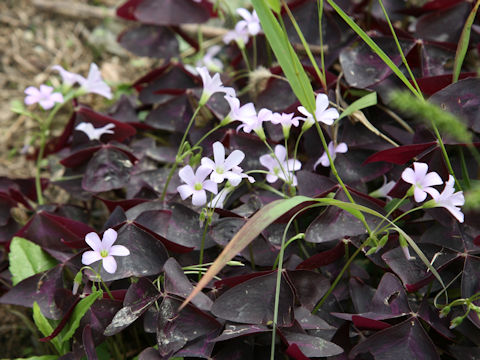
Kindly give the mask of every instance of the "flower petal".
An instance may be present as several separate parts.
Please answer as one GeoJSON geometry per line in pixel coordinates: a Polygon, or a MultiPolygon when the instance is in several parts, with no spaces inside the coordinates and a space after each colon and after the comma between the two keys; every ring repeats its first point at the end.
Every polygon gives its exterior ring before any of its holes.
{"type": "Polygon", "coordinates": [[[335,152],[338,153],[346,153],[348,151],[348,147],[346,143],[343,142],[339,143],[336,147],[335,152]]]}
{"type": "Polygon", "coordinates": [[[109,253],[110,251],[110,249],[115,241],[117,240],[117,233],[114,229],[110,228],[104,232],[102,240],[103,249],[108,251],[109,253]]]}
{"type": "Polygon", "coordinates": [[[421,182],[423,186],[430,186],[437,185],[441,185],[443,182],[439,175],[435,172],[431,172],[427,174],[426,174],[422,182],[421,182]]]}
{"type": "Polygon", "coordinates": [[[266,178],[267,182],[272,183],[276,182],[278,180],[278,176],[274,175],[269,173],[270,174],[267,174],[266,178]]]}
{"type": "Polygon", "coordinates": [[[223,165],[223,164],[225,161],[225,150],[224,146],[221,142],[217,141],[212,145],[213,149],[213,152],[215,164],[218,166],[219,165],[223,165]]]}
{"type": "Polygon", "coordinates": [[[115,273],[116,269],[117,269],[117,265],[116,261],[113,256],[108,256],[104,258],[103,259],[102,264],[105,271],[111,274],[115,273]]]}
{"type": "Polygon", "coordinates": [[[284,146],[280,145],[276,145],[274,150],[277,160],[282,163],[285,161],[287,154],[286,148],[284,146]]]}
{"type": "Polygon", "coordinates": [[[178,191],[182,199],[183,200],[184,200],[193,194],[193,190],[191,186],[187,185],[181,185],[177,187],[177,191],[178,191]]]}
{"type": "Polygon", "coordinates": [[[195,206],[202,206],[206,204],[207,200],[206,194],[205,190],[195,190],[193,193],[192,200],[192,204],[195,206]]]}
{"type": "Polygon", "coordinates": [[[82,264],[87,265],[89,265],[101,259],[103,259],[102,258],[99,252],[93,251],[87,251],[82,254],[82,264]]]}
{"type": "Polygon", "coordinates": [[[227,171],[238,165],[242,162],[245,157],[245,154],[240,150],[234,150],[227,158],[224,162],[224,169],[227,171]]]}
{"type": "Polygon", "coordinates": [[[209,191],[217,195],[218,189],[217,183],[210,180],[205,180],[203,183],[203,187],[204,189],[209,191]]]}
{"type": "Polygon", "coordinates": [[[416,183],[415,174],[414,170],[410,168],[406,168],[402,173],[402,175],[401,176],[404,181],[410,184],[414,184],[416,183]]]}
{"type": "Polygon", "coordinates": [[[94,251],[99,252],[103,249],[102,246],[102,242],[100,238],[97,233],[93,232],[90,232],[85,236],[85,240],[86,242],[94,251]]]}
{"type": "Polygon", "coordinates": [[[203,166],[199,166],[195,174],[195,182],[200,182],[200,183],[204,181],[206,177],[210,175],[212,171],[212,169],[203,166]]]}
{"type": "Polygon", "coordinates": [[[109,253],[109,255],[116,256],[126,256],[130,255],[130,253],[129,249],[122,245],[113,245],[110,250],[109,253]]]}
{"type": "Polygon", "coordinates": [[[193,187],[194,184],[196,179],[192,167],[189,165],[184,166],[179,172],[179,176],[183,182],[184,182],[193,187]]]}
{"type": "Polygon", "coordinates": [[[204,167],[206,167],[212,170],[215,170],[216,166],[216,165],[214,161],[207,157],[203,157],[201,160],[201,165],[204,167]]]}
{"type": "Polygon", "coordinates": [[[426,163],[414,162],[413,165],[415,171],[416,181],[418,181],[422,179],[426,176],[428,170],[428,166],[426,163]]]}
{"type": "Polygon", "coordinates": [[[427,195],[427,193],[423,190],[415,186],[414,193],[414,197],[415,201],[419,203],[424,201],[426,199],[427,195]]]}
{"type": "Polygon", "coordinates": [[[322,93],[318,93],[316,97],[316,114],[320,114],[320,113],[325,111],[328,107],[329,103],[328,96],[322,93]]]}

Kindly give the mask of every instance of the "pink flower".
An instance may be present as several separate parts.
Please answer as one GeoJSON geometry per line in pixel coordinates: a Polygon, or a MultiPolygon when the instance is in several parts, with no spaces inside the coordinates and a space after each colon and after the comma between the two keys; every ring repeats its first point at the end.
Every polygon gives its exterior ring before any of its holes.
{"type": "Polygon", "coordinates": [[[261,28],[260,21],[257,14],[255,10],[251,13],[244,8],[239,8],[235,11],[244,19],[237,23],[237,26],[240,31],[245,31],[250,35],[254,36],[261,32],[261,28]]]}
{"type": "Polygon", "coordinates": [[[116,272],[117,266],[114,256],[126,256],[130,255],[130,251],[123,245],[113,245],[117,238],[117,232],[113,229],[110,228],[104,232],[102,240],[100,240],[99,236],[94,232],[89,233],[85,236],[85,240],[87,243],[93,250],[84,252],[82,256],[82,263],[85,265],[89,265],[99,260],[102,260],[102,264],[105,271],[112,274],[116,272]]]}
{"type": "Polygon", "coordinates": [[[95,63],[91,63],[88,75],[86,79],[78,74],[78,82],[86,93],[95,93],[104,97],[110,100],[113,96],[110,88],[105,82],[102,78],[98,67],[95,63]]]}
{"type": "Polygon", "coordinates": [[[225,119],[229,119],[232,121],[241,121],[242,123],[249,122],[254,122],[257,115],[254,105],[250,102],[240,107],[240,102],[238,98],[226,95],[225,98],[229,104],[230,108],[230,112],[225,119]]]}
{"type": "Polygon", "coordinates": [[[26,96],[24,101],[26,105],[31,105],[37,103],[45,110],[48,110],[54,107],[56,103],[63,103],[64,99],[62,94],[57,92],[53,92],[54,88],[46,85],[41,84],[39,89],[32,86],[27,87],[24,92],[28,96],[26,96]]]}
{"type": "MultiPolygon", "coordinates": [[[[327,95],[321,93],[316,95],[316,102],[315,117],[318,122],[326,123],[324,124],[328,125],[332,125],[335,119],[339,118],[339,114],[337,110],[333,108],[328,109],[329,101],[327,95]]],[[[307,117],[303,118],[305,122],[304,128],[310,128],[314,123],[314,116],[306,110],[303,106],[299,106],[297,110],[307,117]]]]}
{"type": "Polygon", "coordinates": [[[214,161],[207,157],[202,158],[201,162],[202,166],[211,170],[210,179],[216,183],[221,184],[226,178],[233,186],[237,186],[242,180],[241,175],[232,170],[239,165],[246,155],[241,150],[235,150],[225,159],[225,150],[224,145],[218,141],[213,144],[213,149],[214,161]]]}
{"type": "Polygon", "coordinates": [[[288,183],[294,186],[298,185],[297,184],[297,179],[293,172],[300,170],[301,166],[300,160],[292,159],[286,159],[287,155],[287,152],[284,146],[280,145],[276,145],[274,150],[275,156],[269,154],[263,155],[259,158],[261,164],[268,169],[269,172],[266,177],[267,182],[272,183],[276,182],[279,178],[288,183]]]}
{"type": "Polygon", "coordinates": [[[52,65],[52,69],[57,71],[59,72],[64,84],[71,86],[78,82],[79,82],[79,80],[83,78],[83,77],[75,73],[70,72],[64,69],[62,66],[58,65],[54,65],[53,67],[52,65]]]}
{"type": "Polygon", "coordinates": [[[254,116],[250,117],[246,117],[239,120],[243,123],[237,127],[237,132],[241,129],[246,133],[250,133],[252,130],[260,136],[263,134],[263,129],[262,124],[267,121],[271,121],[273,115],[271,111],[267,109],[263,108],[254,116]]]}
{"type": "Polygon", "coordinates": [[[248,29],[241,24],[242,23],[237,23],[234,29],[229,31],[224,35],[223,40],[224,44],[228,44],[232,41],[235,41],[238,45],[238,46],[242,48],[247,44],[249,40],[249,36],[248,29]]]}
{"type": "Polygon", "coordinates": [[[184,200],[190,196],[192,196],[192,204],[195,206],[204,206],[207,202],[206,190],[216,194],[218,193],[217,183],[211,180],[205,180],[206,178],[212,171],[211,169],[200,165],[195,174],[190,164],[179,170],[179,176],[186,184],[178,186],[177,189],[182,199],[184,200]]]}
{"type": "Polygon", "coordinates": [[[435,172],[427,173],[428,169],[428,165],[425,163],[414,162],[413,164],[414,170],[410,168],[406,168],[403,172],[401,176],[404,181],[408,183],[413,185],[414,191],[414,197],[416,202],[421,202],[425,200],[428,192],[432,197],[435,193],[439,192],[430,186],[441,185],[443,182],[439,175],[435,172]]]}
{"type": "Polygon", "coordinates": [[[202,79],[203,83],[203,90],[200,102],[201,105],[205,104],[212,95],[218,92],[222,92],[231,97],[235,97],[235,90],[231,87],[224,87],[220,78],[220,74],[216,73],[213,77],[211,77],[207,68],[205,67],[197,67],[196,70],[200,75],[202,79]]]}
{"type": "MultiPolygon", "coordinates": [[[[334,146],[334,144],[331,140],[327,147],[333,162],[335,160],[337,152],[338,153],[345,153],[348,151],[348,147],[345,142],[340,143],[336,146],[334,146]]],[[[314,170],[320,164],[325,167],[329,167],[330,163],[326,152],[324,152],[320,158],[316,161],[314,165],[314,170]]]]}
{"type": "Polygon", "coordinates": [[[434,207],[443,207],[447,209],[460,223],[464,223],[464,215],[461,211],[460,206],[463,206],[465,203],[465,199],[462,191],[456,192],[454,186],[455,181],[452,175],[450,175],[449,180],[445,183],[445,187],[441,194],[436,189],[432,189],[430,193],[433,199],[434,207]]]}

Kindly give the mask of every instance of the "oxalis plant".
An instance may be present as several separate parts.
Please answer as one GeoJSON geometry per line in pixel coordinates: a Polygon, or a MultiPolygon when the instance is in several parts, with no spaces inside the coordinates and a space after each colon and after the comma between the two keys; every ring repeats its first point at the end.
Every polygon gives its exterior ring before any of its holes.
{"type": "Polygon", "coordinates": [[[1,179],[1,192],[0,232],[5,256],[0,303],[31,307],[33,318],[21,317],[35,334],[38,359],[310,359],[477,359],[480,355],[480,248],[478,164],[480,83],[475,72],[479,65],[476,15],[480,1],[413,1],[253,0],[236,9],[231,1],[184,0],[168,1],[129,0],[117,9],[117,15],[134,24],[120,35],[119,42],[134,54],[162,59],[162,65],[135,81],[129,93],[120,95],[102,80],[98,67],[92,63],[87,78],[54,65],[52,75],[63,79],[59,89],[46,84],[26,89],[24,103],[14,103],[13,111],[36,120],[39,130],[30,142],[35,149],[36,176],[32,179],[1,179]],[[83,103],[90,92],[111,100],[102,114],[83,103]],[[69,194],[69,202],[59,203],[51,189],[62,188],[69,194]],[[51,137],[53,124],[63,123],[63,134],[51,137]],[[191,26],[209,21],[225,27],[191,26]]]}

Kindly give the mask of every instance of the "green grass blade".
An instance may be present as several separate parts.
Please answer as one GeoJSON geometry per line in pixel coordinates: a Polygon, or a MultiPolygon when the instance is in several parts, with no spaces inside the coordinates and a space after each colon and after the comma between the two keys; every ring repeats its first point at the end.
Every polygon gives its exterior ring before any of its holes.
{"type": "Polygon", "coordinates": [[[418,93],[414,86],[411,84],[405,76],[395,64],[388,56],[367,34],[332,0],[326,0],[342,18],[362,39],[385,63],[397,76],[407,87],[412,93],[419,97],[422,97],[422,95],[418,93]]]}
{"type": "Polygon", "coordinates": [[[180,309],[187,305],[221,270],[231,259],[244,249],[267,227],[284,214],[297,206],[306,202],[311,202],[313,199],[303,196],[295,196],[293,198],[278,200],[272,202],[263,207],[249,219],[228,244],[210,267],[205,275],[201,279],[195,288],[182,304],[180,309]]]}
{"type": "Polygon", "coordinates": [[[309,112],[314,113],[315,107],[315,101],[313,89],[309,79],[298,58],[285,33],[266,3],[266,0],[252,0],[253,5],[261,22],[262,28],[277,59],[295,94],[301,103],[309,112]]]}
{"type": "Polygon", "coordinates": [[[356,111],[363,109],[367,107],[373,106],[377,104],[377,95],[376,91],[366,95],[355,101],[351,104],[341,113],[340,117],[335,121],[338,121],[344,117],[348,116],[350,115],[356,111]]]}
{"type": "Polygon", "coordinates": [[[458,81],[461,70],[462,65],[465,58],[466,53],[468,49],[472,25],[476,16],[477,11],[480,5],[480,0],[477,0],[476,4],[470,13],[463,28],[460,38],[458,46],[456,52],[454,63],[454,69],[452,83],[454,83],[458,81]]]}

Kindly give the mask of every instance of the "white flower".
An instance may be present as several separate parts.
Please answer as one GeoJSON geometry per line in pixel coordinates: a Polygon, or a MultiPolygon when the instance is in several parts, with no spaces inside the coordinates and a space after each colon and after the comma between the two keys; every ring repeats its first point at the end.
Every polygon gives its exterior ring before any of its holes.
{"type": "Polygon", "coordinates": [[[26,105],[31,105],[37,103],[45,110],[48,110],[54,107],[56,103],[64,103],[63,95],[58,92],[53,92],[54,88],[46,85],[41,84],[39,89],[32,86],[27,87],[24,92],[28,96],[26,96],[24,101],[26,105]]]}
{"type": "Polygon", "coordinates": [[[439,175],[435,172],[431,172],[427,174],[428,169],[428,165],[425,163],[413,162],[414,170],[410,168],[406,168],[402,173],[401,178],[406,182],[413,185],[414,189],[414,197],[416,202],[421,202],[425,200],[428,192],[432,197],[434,193],[438,193],[435,189],[430,186],[441,185],[443,182],[439,175]]]}
{"type": "Polygon", "coordinates": [[[241,150],[234,150],[225,160],[225,150],[224,145],[218,141],[213,144],[213,149],[214,161],[206,157],[202,158],[201,162],[202,166],[211,170],[210,179],[216,183],[221,184],[226,178],[233,186],[237,186],[242,180],[241,175],[232,170],[244,159],[245,155],[241,150]]]}
{"type": "Polygon", "coordinates": [[[258,114],[252,117],[244,117],[243,119],[239,119],[243,123],[237,127],[237,132],[241,129],[246,133],[250,133],[252,130],[263,139],[264,135],[262,124],[266,121],[271,121],[272,117],[272,111],[264,108],[258,112],[258,114]]]}
{"type": "Polygon", "coordinates": [[[255,179],[251,176],[247,174],[243,173],[243,169],[242,168],[238,166],[234,166],[232,169],[233,172],[239,175],[242,179],[245,178],[251,183],[254,183],[255,181],[255,179]]]}
{"type": "Polygon", "coordinates": [[[396,184],[396,182],[392,180],[388,182],[387,181],[386,177],[384,175],[384,181],[382,186],[376,190],[375,190],[369,194],[370,196],[378,198],[385,198],[389,200],[393,199],[389,196],[387,194],[391,191],[396,184]]]}
{"type": "Polygon", "coordinates": [[[210,70],[219,72],[223,70],[224,66],[222,62],[214,56],[219,53],[221,49],[221,47],[217,45],[216,45],[209,47],[202,59],[198,60],[196,66],[199,67],[205,66],[206,67],[210,70]]]}
{"type": "MultiPolygon", "coordinates": [[[[339,118],[339,114],[337,110],[333,108],[328,109],[329,101],[327,95],[319,93],[316,97],[316,102],[315,117],[318,122],[326,123],[324,124],[328,125],[332,125],[335,119],[339,118]]],[[[303,106],[299,106],[297,110],[307,117],[303,118],[305,122],[304,128],[310,128],[314,123],[314,116],[306,110],[303,106]]]]}
{"type": "Polygon", "coordinates": [[[207,207],[212,208],[216,208],[221,209],[224,207],[224,203],[228,194],[232,192],[235,188],[236,187],[230,186],[226,186],[220,191],[218,193],[207,205],[207,207]]]}
{"type": "MultiPolygon", "coordinates": [[[[348,147],[345,142],[340,143],[336,146],[334,146],[334,144],[331,140],[328,145],[328,150],[332,159],[332,161],[334,161],[337,153],[345,153],[348,151],[348,147]]],[[[316,161],[314,165],[314,170],[320,164],[325,167],[329,167],[330,163],[326,152],[324,152],[320,158],[316,161]]]]}
{"type": "Polygon", "coordinates": [[[97,65],[95,63],[91,63],[88,75],[86,79],[78,74],[78,82],[85,93],[95,93],[109,99],[113,98],[110,87],[103,81],[102,77],[97,65]]]}
{"type": "Polygon", "coordinates": [[[253,103],[248,103],[240,107],[240,101],[236,97],[232,97],[227,95],[225,98],[229,104],[230,108],[230,112],[225,119],[225,122],[232,121],[241,121],[242,123],[249,122],[254,122],[257,115],[255,108],[253,103]]]}
{"type": "Polygon", "coordinates": [[[108,124],[100,128],[94,128],[92,124],[90,123],[83,122],[78,124],[75,128],[75,130],[84,132],[87,136],[88,136],[89,140],[100,140],[101,136],[105,134],[113,134],[115,133],[111,129],[115,128],[115,124],[111,123],[108,124]]]}
{"type": "Polygon", "coordinates": [[[430,193],[433,199],[434,207],[443,207],[447,209],[459,222],[464,223],[464,215],[461,211],[460,207],[465,204],[465,199],[462,191],[456,192],[454,187],[455,181],[453,176],[449,174],[449,178],[445,185],[444,190],[440,194],[436,189],[432,189],[430,193]]]}
{"type": "Polygon", "coordinates": [[[205,180],[212,170],[201,165],[194,174],[191,165],[187,165],[179,171],[179,177],[187,184],[178,186],[177,189],[182,199],[184,200],[190,196],[192,196],[192,204],[195,206],[204,206],[207,202],[206,189],[216,195],[218,191],[217,184],[211,180],[205,180]]]}
{"type": "Polygon", "coordinates": [[[117,232],[113,229],[110,228],[104,232],[102,240],[100,240],[99,236],[94,232],[89,233],[85,236],[85,240],[89,246],[94,250],[92,251],[86,251],[82,256],[82,263],[85,265],[89,265],[101,259],[103,267],[108,273],[114,274],[117,268],[117,264],[113,256],[126,256],[130,255],[130,251],[123,245],[113,245],[117,238],[117,232]]]}
{"type": "Polygon", "coordinates": [[[59,72],[64,84],[71,86],[78,82],[79,82],[79,80],[83,78],[83,77],[75,73],[70,72],[64,69],[62,66],[58,65],[54,65],[53,67],[52,65],[52,69],[57,71],[59,72]]]}
{"type": "Polygon", "coordinates": [[[235,90],[230,87],[224,87],[220,78],[220,74],[216,73],[213,77],[211,77],[207,68],[205,67],[197,67],[196,69],[200,75],[202,79],[203,83],[203,90],[202,95],[200,101],[200,105],[204,105],[212,95],[218,92],[222,92],[231,97],[235,97],[235,90]]]}
{"type": "Polygon", "coordinates": [[[235,41],[238,45],[241,49],[242,48],[247,44],[249,40],[249,36],[248,29],[238,22],[234,29],[229,31],[224,35],[223,40],[224,44],[228,44],[232,41],[235,41]]]}
{"type": "Polygon", "coordinates": [[[237,27],[241,30],[246,30],[250,35],[255,36],[261,32],[261,28],[260,21],[257,14],[255,10],[251,13],[244,8],[239,8],[235,11],[244,19],[237,23],[237,27]]]}
{"type": "Polygon", "coordinates": [[[301,166],[300,160],[291,159],[286,160],[287,152],[284,146],[280,145],[276,145],[274,150],[275,156],[269,154],[263,155],[259,158],[261,164],[268,169],[269,172],[266,177],[267,182],[272,183],[276,182],[279,178],[288,183],[294,186],[298,185],[297,184],[297,179],[293,172],[300,170],[301,166]]]}
{"type": "Polygon", "coordinates": [[[283,114],[277,113],[273,113],[273,115],[271,121],[274,124],[280,124],[283,126],[281,127],[286,127],[290,128],[292,125],[296,127],[299,125],[299,117],[294,117],[294,113],[288,113],[290,114],[282,113],[283,114]]]}

